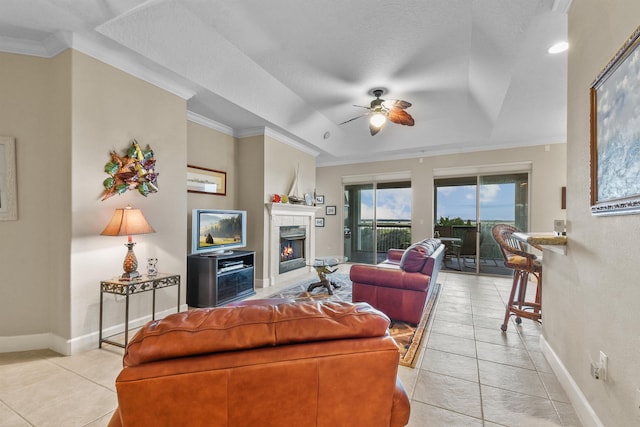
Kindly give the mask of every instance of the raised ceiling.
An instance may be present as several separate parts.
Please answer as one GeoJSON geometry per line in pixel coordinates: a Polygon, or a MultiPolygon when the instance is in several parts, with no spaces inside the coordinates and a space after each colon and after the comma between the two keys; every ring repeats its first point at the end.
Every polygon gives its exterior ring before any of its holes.
{"type": "Polygon", "coordinates": [[[190,116],[240,137],[269,129],[286,141],[318,155],[318,165],[415,157],[531,145],[566,142],[566,53],[551,55],[546,49],[567,37],[567,11],[571,0],[352,0],[348,1],[240,0],[82,0],[2,0],[0,19],[0,51],[51,56],[70,46],[186,97],[190,116]],[[368,92],[375,87],[387,88],[387,99],[404,99],[414,104],[407,110],[415,120],[413,128],[389,123],[375,136],[370,136],[366,118],[338,124],[363,113],[356,105],[368,105],[373,98],[368,92]]]}

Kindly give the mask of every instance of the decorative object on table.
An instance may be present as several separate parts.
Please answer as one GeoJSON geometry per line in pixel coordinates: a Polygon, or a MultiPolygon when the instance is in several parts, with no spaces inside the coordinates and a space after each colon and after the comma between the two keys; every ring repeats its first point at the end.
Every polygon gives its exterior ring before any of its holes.
{"type": "Polygon", "coordinates": [[[125,208],[117,208],[113,216],[108,224],[100,235],[113,236],[128,236],[128,240],[125,245],[128,249],[123,264],[124,274],[119,278],[122,280],[131,280],[140,276],[137,270],[138,264],[137,259],[133,251],[133,247],[135,244],[132,240],[132,235],[155,233],[155,231],[149,224],[140,209],[132,209],[130,205],[125,208]]]}
{"type": "Polygon", "coordinates": [[[312,206],[314,202],[314,198],[312,193],[306,193],[304,196],[305,204],[309,206],[312,206]]]}
{"type": "Polygon", "coordinates": [[[158,274],[157,263],[157,258],[148,258],[147,261],[147,275],[151,277],[155,276],[158,274]]]}
{"type": "Polygon", "coordinates": [[[322,217],[317,217],[319,218],[315,218],[315,226],[318,227],[324,227],[324,218],[322,217]]]}
{"type": "Polygon", "coordinates": [[[326,206],[326,215],[336,215],[336,206],[326,206]]]}
{"type": "Polygon", "coordinates": [[[288,203],[297,204],[304,204],[305,202],[304,198],[301,194],[299,190],[299,163],[294,172],[294,178],[292,184],[288,193],[288,203]]]}
{"type": "Polygon", "coordinates": [[[640,213],[640,159],[636,153],[640,150],[640,123],[637,119],[637,111],[640,107],[636,95],[640,90],[639,68],[637,59],[640,54],[640,26],[635,31],[595,80],[590,88],[591,114],[591,211],[593,215],[615,215],[640,213]]]}
{"type": "Polygon", "coordinates": [[[273,194],[271,198],[271,202],[274,203],[279,203],[281,202],[281,198],[279,194],[273,194]]]}
{"type": "Polygon", "coordinates": [[[103,201],[116,194],[122,194],[128,190],[136,190],[145,197],[150,193],[154,193],[158,191],[157,182],[158,175],[155,171],[155,164],[154,153],[148,145],[143,151],[137,142],[134,138],[125,155],[121,157],[114,151],[110,152],[111,160],[105,164],[104,171],[111,176],[103,181],[104,190],[102,199],[103,201]]]}
{"type": "Polygon", "coordinates": [[[314,289],[320,287],[325,289],[331,296],[333,293],[332,287],[338,289],[342,286],[328,276],[338,271],[340,264],[344,264],[348,259],[347,257],[337,256],[330,256],[328,257],[323,257],[317,258],[309,265],[315,269],[318,276],[318,281],[313,283],[308,286],[307,291],[310,292],[314,289]]]}
{"type": "Polygon", "coordinates": [[[16,172],[15,141],[14,137],[8,137],[0,136],[0,220],[17,220],[17,195],[16,172]]]}
{"type": "MultiPolygon", "coordinates": [[[[400,347],[400,365],[413,368],[419,358],[415,356],[420,355],[421,344],[429,325],[439,293],[441,284],[435,283],[427,301],[420,321],[417,325],[392,319],[389,329],[390,334],[400,347]]],[[[285,298],[297,301],[337,301],[352,302],[352,283],[347,272],[338,271],[331,275],[331,281],[339,285],[330,296],[329,292],[311,292],[307,289],[312,283],[317,282],[317,277],[311,277],[269,296],[268,298],[285,298]]]]}
{"type": "Polygon", "coordinates": [[[191,193],[209,194],[226,196],[226,172],[192,165],[187,165],[187,191],[191,193]]]}
{"type": "Polygon", "coordinates": [[[316,194],[315,199],[316,204],[320,205],[324,204],[324,195],[317,195],[316,194]]]}

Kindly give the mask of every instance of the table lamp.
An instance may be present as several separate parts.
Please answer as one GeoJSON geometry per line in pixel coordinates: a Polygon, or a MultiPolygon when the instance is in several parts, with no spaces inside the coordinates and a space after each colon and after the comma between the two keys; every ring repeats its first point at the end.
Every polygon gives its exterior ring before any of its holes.
{"type": "Polygon", "coordinates": [[[109,223],[100,235],[113,236],[128,236],[128,240],[126,244],[128,250],[123,263],[124,274],[119,278],[122,280],[131,280],[140,276],[137,270],[138,264],[137,259],[133,251],[133,247],[135,244],[132,240],[132,235],[154,233],[156,232],[149,224],[140,209],[132,209],[130,205],[125,208],[117,208],[109,223]]]}

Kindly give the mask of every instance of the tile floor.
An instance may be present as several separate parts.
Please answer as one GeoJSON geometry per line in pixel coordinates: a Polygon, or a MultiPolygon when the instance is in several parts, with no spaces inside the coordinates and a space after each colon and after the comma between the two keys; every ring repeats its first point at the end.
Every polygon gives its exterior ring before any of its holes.
{"type": "MultiPolygon", "coordinates": [[[[509,278],[481,277],[441,272],[440,281],[443,285],[430,330],[424,340],[424,346],[415,369],[400,366],[400,376],[411,399],[410,427],[443,426],[581,426],[572,407],[539,349],[540,326],[526,320],[518,328],[512,321],[506,334],[499,330],[510,285],[509,278]]],[[[13,353],[0,353],[0,427],[45,426],[106,426],[116,405],[115,379],[121,367],[122,349],[107,345],[102,348],[69,357],[61,356],[48,350],[13,353]]],[[[276,289],[258,290],[256,297],[264,297],[276,289]]]]}

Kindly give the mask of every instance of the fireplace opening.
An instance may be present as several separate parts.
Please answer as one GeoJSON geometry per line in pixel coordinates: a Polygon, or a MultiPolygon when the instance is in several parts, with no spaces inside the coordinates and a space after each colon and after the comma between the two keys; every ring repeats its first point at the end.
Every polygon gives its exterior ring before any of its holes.
{"type": "Polygon", "coordinates": [[[280,244],[279,267],[279,274],[302,268],[306,265],[305,249],[306,231],[305,227],[293,226],[288,226],[286,227],[280,227],[280,244]]]}

